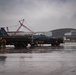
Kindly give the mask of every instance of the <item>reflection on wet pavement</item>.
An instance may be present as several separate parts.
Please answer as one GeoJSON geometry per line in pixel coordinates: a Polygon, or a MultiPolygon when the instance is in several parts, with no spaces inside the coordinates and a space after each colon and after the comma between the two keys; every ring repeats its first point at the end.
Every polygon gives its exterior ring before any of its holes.
{"type": "Polygon", "coordinates": [[[21,49],[8,48],[5,50],[9,52],[1,53],[0,56],[0,75],[76,75],[76,43],[67,43],[58,47],[52,47],[48,46],[38,47],[33,48],[21,49]],[[22,51],[21,52],[20,54],[20,50],[25,50],[27,51],[23,53],[22,51]],[[14,51],[17,50],[17,51],[15,54],[14,51]]]}
{"type": "Polygon", "coordinates": [[[76,44],[74,43],[70,44],[72,43],[65,43],[63,46],[63,44],[57,47],[53,47],[48,45],[47,46],[43,46],[39,47],[41,46],[37,47],[31,47],[23,48],[19,48],[15,49],[14,47],[7,47],[6,49],[2,49],[1,48],[0,53],[50,53],[54,51],[59,51],[59,52],[63,51],[67,52],[76,51],[76,44]]]}

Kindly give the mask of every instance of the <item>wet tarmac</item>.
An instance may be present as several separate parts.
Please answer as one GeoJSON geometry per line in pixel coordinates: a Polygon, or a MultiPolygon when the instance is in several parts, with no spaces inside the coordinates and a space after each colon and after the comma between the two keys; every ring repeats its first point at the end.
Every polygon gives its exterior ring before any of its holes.
{"type": "Polygon", "coordinates": [[[1,52],[0,55],[0,75],[76,75],[76,43],[66,43],[64,44],[63,44],[58,47],[51,47],[49,44],[48,46],[36,47],[32,48],[28,47],[23,49],[24,48],[18,49],[14,49],[14,47],[8,47],[5,49],[1,49],[0,52],[1,52]]]}

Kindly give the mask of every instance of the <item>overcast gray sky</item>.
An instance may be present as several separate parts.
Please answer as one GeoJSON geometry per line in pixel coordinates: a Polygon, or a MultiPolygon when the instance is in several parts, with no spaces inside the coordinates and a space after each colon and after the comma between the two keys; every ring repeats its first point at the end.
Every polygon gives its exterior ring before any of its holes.
{"type": "MultiPolygon", "coordinates": [[[[25,19],[28,24],[28,26],[25,22],[23,23],[27,25],[26,26],[30,28],[34,31],[48,31],[61,28],[76,28],[76,0],[0,0],[0,27],[5,26],[3,27],[7,27],[8,25],[10,31],[11,30],[15,30],[17,29],[19,25],[18,21],[22,19],[25,19]],[[18,26],[15,26],[16,25],[18,26]]],[[[23,27],[22,30],[25,30],[23,27]]]]}

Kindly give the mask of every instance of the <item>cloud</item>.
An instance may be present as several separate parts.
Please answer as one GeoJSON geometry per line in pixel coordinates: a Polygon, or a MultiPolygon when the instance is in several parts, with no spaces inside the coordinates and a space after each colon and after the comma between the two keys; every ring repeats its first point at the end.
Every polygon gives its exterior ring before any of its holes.
{"type": "MultiPolygon", "coordinates": [[[[69,29],[69,27],[76,28],[76,9],[75,11],[76,4],[76,0],[6,0],[8,1],[4,0],[0,0],[0,22],[2,26],[6,26],[10,25],[11,26],[17,24],[17,21],[24,18],[26,20],[30,27],[36,31],[47,31],[60,28],[64,28],[68,27],[69,29]]],[[[15,28],[10,28],[13,29],[15,28]]]]}

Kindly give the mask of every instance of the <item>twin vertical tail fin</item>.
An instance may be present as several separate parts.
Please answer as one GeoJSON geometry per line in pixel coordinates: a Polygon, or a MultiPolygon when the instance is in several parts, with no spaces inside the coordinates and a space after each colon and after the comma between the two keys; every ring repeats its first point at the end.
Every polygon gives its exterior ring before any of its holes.
{"type": "Polygon", "coordinates": [[[4,28],[0,28],[0,37],[5,37],[9,36],[7,32],[6,32],[4,28]]]}

